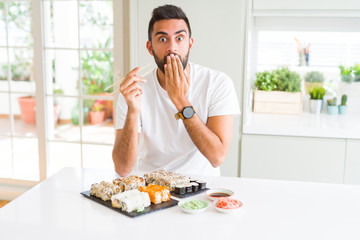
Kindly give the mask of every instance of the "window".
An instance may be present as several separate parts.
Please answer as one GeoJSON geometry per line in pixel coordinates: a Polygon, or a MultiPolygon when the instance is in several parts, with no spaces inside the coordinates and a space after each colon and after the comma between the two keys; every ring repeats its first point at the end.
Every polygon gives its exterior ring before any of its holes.
{"type": "MultiPolygon", "coordinates": [[[[111,153],[115,135],[113,123],[113,97],[110,93],[113,89],[105,91],[105,88],[113,83],[114,61],[123,64],[122,59],[114,59],[114,45],[122,46],[122,42],[114,43],[114,22],[113,13],[115,7],[118,13],[122,13],[122,5],[109,0],[89,0],[85,1],[75,0],[42,0],[40,4],[36,1],[26,0],[19,1],[11,0],[0,0],[0,99],[2,103],[0,110],[0,178],[38,181],[67,166],[109,168],[113,168],[111,153]],[[24,104],[30,108],[23,111],[20,97],[24,97],[24,104]],[[31,115],[25,116],[25,111],[31,115]],[[42,124],[37,125],[39,119],[42,124]]],[[[118,23],[120,30],[122,22],[118,23]]]]}

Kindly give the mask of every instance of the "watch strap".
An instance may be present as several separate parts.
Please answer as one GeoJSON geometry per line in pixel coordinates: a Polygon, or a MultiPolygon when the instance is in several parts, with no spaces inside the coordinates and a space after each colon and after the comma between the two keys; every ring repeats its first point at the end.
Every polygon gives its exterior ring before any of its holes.
{"type": "Polygon", "coordinates": [[[194,111],[194,115],[196,113],[195,109],[192,107],[194,106],[186,106],[188,107],[184,107],[184,109],[180,112],[176,113],[174,116],[176,120],[181,119],[185,119],[184,114],[183,116],[183,111],[187,108],[192,108],[193,112],[194,111]]]}

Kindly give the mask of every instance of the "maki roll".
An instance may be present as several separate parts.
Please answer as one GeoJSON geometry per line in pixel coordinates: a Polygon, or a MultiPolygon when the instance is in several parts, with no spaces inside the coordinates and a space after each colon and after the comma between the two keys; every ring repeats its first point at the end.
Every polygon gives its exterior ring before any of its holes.
{"type": "Polygon", "coordinates": [[[191,193],[192,191],[192,185],[190,184],[185,184],[184,187],[185,185],[186,193],[191,193]]]}
{"type": "Polygon", "coordinates": [[[177,185],[175,188],[175,193],[181,195],[186,193],[186,189],[184,185],[177,185]]]}
{"type": "Polygon", "coordinates": [[[206,182],[200,180],[196,182],[199,184],[199,190],[205,189],[206,187],[206,182]]]}
{"type": "Polygon", "coordinates": [[[193,193],[194,192],[198,191],[199,187],[199,184],[195,182],[193,182],[191,183],[192,189],[193,193]]]}
{"type": "Polygon", "coordinates": [[[191,178],[190,181],[190,183],[199,181],[195,178],[191,178]]]}

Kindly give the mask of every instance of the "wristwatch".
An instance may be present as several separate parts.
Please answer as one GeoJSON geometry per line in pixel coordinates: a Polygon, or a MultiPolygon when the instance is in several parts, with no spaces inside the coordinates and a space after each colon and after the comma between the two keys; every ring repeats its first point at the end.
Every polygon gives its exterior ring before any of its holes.
{"type": "Polygon", "coordinates": [[[179,118],[184,119],[189,119],[193,117],[196,112],[193,107],[194,106],[189,106],[185,107],[181,112],[179,112],[174,115],[176,120],[181,119],[179,118]]]}

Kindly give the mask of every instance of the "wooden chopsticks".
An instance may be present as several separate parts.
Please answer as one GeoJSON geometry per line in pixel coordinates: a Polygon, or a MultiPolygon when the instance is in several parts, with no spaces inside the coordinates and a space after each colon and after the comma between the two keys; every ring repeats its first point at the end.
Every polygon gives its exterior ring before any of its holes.
{"type": "MultiPolygon", "coordinates": [[[[126,77],[122,77],[121,79],[109,86],[104,89],[106,91],[112,87],[113,87],[118,84],[121,84],[122,82],[125,78],[126,77]]],[[[151,66],[151,63],[149,63],[143,67],[140,68],[139,71],[143,70],[151,66]]],[[[145,76],[147,74],[152,71],[152,69],[148,71],[141,75],[141,77],[145,76]]],[[[118,88],[112,92],[111,95],[115,93],[117,90],[118,92],[118,88]]]]}

